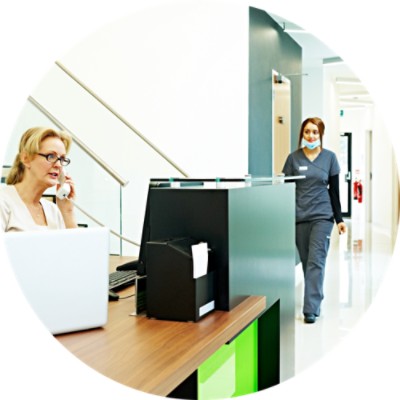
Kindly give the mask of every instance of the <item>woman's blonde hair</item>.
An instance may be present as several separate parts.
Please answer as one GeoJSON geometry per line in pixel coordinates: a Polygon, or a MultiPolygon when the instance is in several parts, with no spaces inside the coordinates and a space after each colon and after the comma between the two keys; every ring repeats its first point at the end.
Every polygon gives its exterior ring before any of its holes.
{"type": "Polygon", "coordinates": [[[43,127],[34,127],[27,130],[22,136],[20,140],[19,149],[18,153],[15,158],[14,162],[6,180],[6,184],[13,185],[22,181],[25,170],[25,166],[21,160],[21,154],[24,152],[31,160],[39,151],[41,143],[47,138],[52,137],[59,138],[63,143],[68,154],[72,141],[72,138],[69,133],[62,131],[58,131],[51,128],[43,127]]]}

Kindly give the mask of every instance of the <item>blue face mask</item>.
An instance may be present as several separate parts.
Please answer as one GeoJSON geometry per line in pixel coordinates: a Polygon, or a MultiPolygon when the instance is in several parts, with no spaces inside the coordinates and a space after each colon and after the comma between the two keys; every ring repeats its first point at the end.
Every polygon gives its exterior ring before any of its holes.
{"type": "Polygon", "coordinates": [[[313,142],[310,142],[303,138],[302,141],[302,146],[304,146],[311,150],[312,150],[321,145],[321,143],[320,139],[317,140],[313,142]]]}

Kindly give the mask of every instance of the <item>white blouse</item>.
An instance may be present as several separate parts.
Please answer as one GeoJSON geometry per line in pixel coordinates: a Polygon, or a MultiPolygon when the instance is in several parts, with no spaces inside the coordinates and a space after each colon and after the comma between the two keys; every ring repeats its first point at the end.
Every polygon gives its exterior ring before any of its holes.
{"type": "Polygon", "coordinates": [[[47,223],[47,226],[37,225],[27,207],[19,195],[14,185],[0,185],[0,231],[6,232],[15,231],[25,231],[49,229],[62,229],[66,227],[60,211],[57,206],[53,203],[44,199],[40,201],[44,211],[47,223]]]}

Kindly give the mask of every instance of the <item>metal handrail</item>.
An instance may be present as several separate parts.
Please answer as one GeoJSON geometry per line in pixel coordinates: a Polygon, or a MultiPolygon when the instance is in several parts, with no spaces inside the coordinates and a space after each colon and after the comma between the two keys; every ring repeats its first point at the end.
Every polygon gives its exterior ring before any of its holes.
{"type": "Polygon", "coordinates": [[[171,165],[184,176],[186,177],[189,175],[182,169],[166,155],[158,148],[137,129],[108,104],[102,99],[80,80],[69,70],[60,62],[56,60],[55,64],[87,92],[106,108],[110,112],[141,139],[171,165]]]}
{"type": "Polygon", "coordinates": [[[28,100],[48,118],[61,130],[67,131],[71,136],[74,142],[88,155],[94,160],[110,175],[122,186],[124,187],[130,182],[123,178],[116,172],[105,162],[92,150],[75,135],[53,115],[46,109],[36,100],[32,96],[28,96],[28,100]]]}

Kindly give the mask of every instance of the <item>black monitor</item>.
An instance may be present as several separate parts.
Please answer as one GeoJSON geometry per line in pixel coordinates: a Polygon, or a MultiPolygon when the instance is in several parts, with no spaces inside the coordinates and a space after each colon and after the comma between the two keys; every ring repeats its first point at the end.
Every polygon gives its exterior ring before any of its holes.
{"type": "MultiPolygon", "coordinates": [[[[146,274],[146,244],[150,239],[150,189],[155,188],[171,187],[171,183],[169,180],[163,179],[158,180],[153,178],[150,182],[148,190],[142,233],[139,254],[138,259],[121,265],[116,268],[118,271],[123,270],[137,270],[137,274],[142,276],[146,274]]],[[[203,186],[205,183],[198,181],[190,181],[188,182],[181,182],[180,185],[182,187],[203,186]]]]}
{"type": "Polygon", "coordinates": [[[149,186],[147,197],[145,212],[144,220],[143,224],[141,240],[139,252],[138,259],[124,264],[117,267],[117,271],[128,270],[137,270],[138,275],[145,275],[145,252],[146,244],[149,239],[150,235],[149,216],[149,192],[152,185],[151,183],[149,186]]]}

